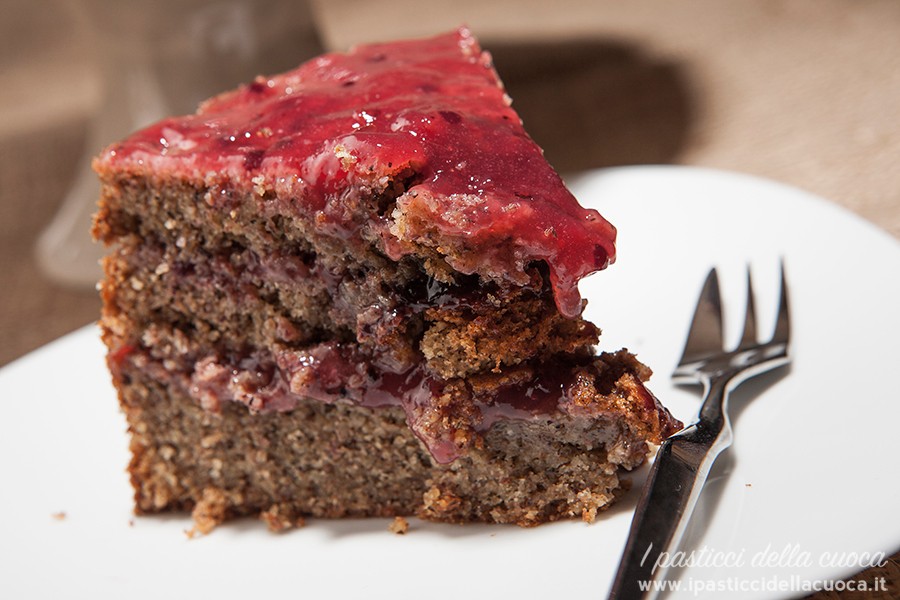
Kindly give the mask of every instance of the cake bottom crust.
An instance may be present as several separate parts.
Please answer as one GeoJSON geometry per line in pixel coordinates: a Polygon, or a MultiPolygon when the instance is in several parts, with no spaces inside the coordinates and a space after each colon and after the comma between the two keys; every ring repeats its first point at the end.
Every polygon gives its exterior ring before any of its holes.
{"type": "Polygon", "coordinates": [[[329,518],[414,516],[433,521],[514,523],[524,527],[561,519],[580,518],[590,522],[613,501],[622,484],[618,473],[639,466],[647,458],[647,444],[623,417],[612,414],[580,418],[564,415],[523,420],[502,420],[493,425],[466,455],[447,465],[438,464],[408,427],[400,407],[371,408],[306,400],[289,412],[253,413],[239,403],[227,402],[217,414],[206,410],[174,386],[168,387],[134,367],[121,372],[117,386],[131,436],[132,461],[129,467],[138,514],[191,510],[197,532],[205,533],[228,519],[258,514],[273,531],[302,524],[305,517],[329,518]]]}

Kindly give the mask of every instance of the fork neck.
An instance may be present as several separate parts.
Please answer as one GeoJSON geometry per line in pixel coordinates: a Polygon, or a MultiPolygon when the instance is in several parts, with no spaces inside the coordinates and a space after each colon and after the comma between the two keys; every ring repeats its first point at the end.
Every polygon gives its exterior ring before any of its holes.
{"type": "Polygon", "coordinates": [[[719,435],[725,432],[730,440],[731,428],[727,413],[727,401],[731,378],[727,377],[713,377],[704,381],[704,391],[703,402],[699,412],[699,424],[709,431],[719,435]]]}

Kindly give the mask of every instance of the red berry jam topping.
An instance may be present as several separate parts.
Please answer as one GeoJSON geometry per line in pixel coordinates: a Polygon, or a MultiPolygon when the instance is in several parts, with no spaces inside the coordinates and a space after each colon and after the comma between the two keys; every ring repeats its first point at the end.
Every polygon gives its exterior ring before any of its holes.
{"type": "MultiPolygon", "coordinates": [[[[206,102],[195,115],[166,119],[108,148],[98,161],[97,169],[192,181],[216,191],[273,192],[285,205],[328,224],[337,234],[352,235],[348,225],[328,216],[355,190],[384,188],[387,182],[401,179],[406,183],[395,209],[416,215],[417,222],[428,224],[424,230],[384,227],[385,251],[394,258],[414,250],[410,246],[427,238],[457,271],[520,284],[532,262],[546,262],[559,310],[571,318],[583,310],[576,281],[615,260],[615,229],[595,211],[582,209],[523,128],[489,60],[466,29],[430,39],[361,46],[345,54],[326,54],[282,75],[261,79],[206,102]]],[[[207,201],[214,203],[219,194],[207,194],[207,201]]],[[[380,216],[390,223],[391,214],[380,216]]]]}

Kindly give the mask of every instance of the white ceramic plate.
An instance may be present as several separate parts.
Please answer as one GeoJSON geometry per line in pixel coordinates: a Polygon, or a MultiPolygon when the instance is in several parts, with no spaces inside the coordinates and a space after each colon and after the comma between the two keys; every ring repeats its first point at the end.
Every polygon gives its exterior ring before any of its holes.
{"type": "MultiPolygon", "coordinates": [[[[590,317],[604,328],[603,348],[629,347],[657,370],[652,388],[680,419],[690,422],[698,404],[696,392],[672,387],[667,378],[677,360],[699,288],[710,266],[719,266],[726,304],[737,308],[725,316],[734,338],[743,309],[745,264],[752,264],[761,322],[772,324],[779,257],[784,257],[789,278],[794,322],[794,365],[744,385],[733,398],[736,444],[716,465],[683,548],[694,552],[695,566],[671,572],[687,587],[671,597],[783,597],[803,594],[803,585],[856,573],[866,560],[845,553],[890,553],[900,547],[900,481],[896,469],[896,430],[900,417],[897,337],[900,332],[900,245],[883,232],[827,202],[798,190],[750,177],[698,169],[657,167],[619,169],[587,174],[571,183],[582,203],[599,208],[620,229],[619,261],[608,271],[583,281],[590,317]],[[717,555],[732,566],[720,568],[695,563],[717,555]],[[719,586],[717,593],[697,594],[697,586],[719,586]]],[[[502,526],[446,526],[413,522],[408,536],[390,534],[385,519],[332,522],[314,519],[305,529],[273,536],[255,519],[228,525],[203,538],[188,540],[182,532],[191,525],[184,516],[137,518],[131,516],[131,491],[125,472],[127,440],[95,328],[89,326],[0,370],[0,597],[36,597],[401,598],[604,598],[624,543],[638,490],[592,525],[577,522],[553,524],[529,530],[502,526]]]]}

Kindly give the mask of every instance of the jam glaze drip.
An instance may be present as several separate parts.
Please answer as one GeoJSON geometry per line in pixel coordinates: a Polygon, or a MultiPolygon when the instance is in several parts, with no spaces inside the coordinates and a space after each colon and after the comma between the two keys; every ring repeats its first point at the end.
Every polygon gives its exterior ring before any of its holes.
{"type": "Polygon", "coordinates": [[[197,114],[163,120],[108,148],[94,163],[99,173],[190,181],[210,191],[205,200],[228,214],[231,202],[258,202],[261,210],[293,211],[314,221],[321,229],[345,240],[356,238],[361,219],[347,208],[363,193],[383,191],[390,181],[408,181],[391,212],[371,215],[385,254],[394,260],[425,247],[444,254],[447,262],[457,271],[516,284],[526,281],[529,264],[546,262],[558,310],[567,317],[579,316],[583,306],[576,286],[579,279],[615,261],[615,229],[595,211],[581,208],[524,130],[487,55],[466,29],[430,39],[361,46],[346,54],[326,54],[282,75],[264,78],[205,102],[197,114]]]}

